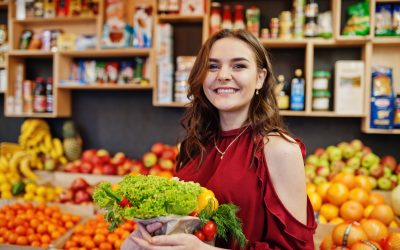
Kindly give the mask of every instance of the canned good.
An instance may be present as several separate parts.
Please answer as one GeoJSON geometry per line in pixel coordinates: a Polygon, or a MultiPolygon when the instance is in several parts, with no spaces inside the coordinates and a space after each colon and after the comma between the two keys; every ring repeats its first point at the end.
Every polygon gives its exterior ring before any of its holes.
{"type": "Polygon", "coordinates": [[[7,40],[7,26],[3,24],[0,24],[0,45],[5,44],[7,40]]]}
{"type": "Polygon", "coordinates": [[[321,111],[325,111],[329,109],[329,105],[331,93],[327,90],[314,90],[313,92],[313,96],[312,109],[314,110],[321,111]]]}
{"type": "Polygon", "coordinates": [[[328,90],[329,88],[329,82],[331,75],[332,74],[328,71],[320,70],[316,70],[313,74],[313,89],[318,90],[328,90]]]}

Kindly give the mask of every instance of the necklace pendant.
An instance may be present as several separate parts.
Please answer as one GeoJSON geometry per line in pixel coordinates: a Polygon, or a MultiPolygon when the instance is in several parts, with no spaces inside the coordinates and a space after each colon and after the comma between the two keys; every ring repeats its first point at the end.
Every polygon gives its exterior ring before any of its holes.
{"type": "Polygon", "coordinates": [[[220,159],[222,160],[224,155],[222,153],[220,159]]]}

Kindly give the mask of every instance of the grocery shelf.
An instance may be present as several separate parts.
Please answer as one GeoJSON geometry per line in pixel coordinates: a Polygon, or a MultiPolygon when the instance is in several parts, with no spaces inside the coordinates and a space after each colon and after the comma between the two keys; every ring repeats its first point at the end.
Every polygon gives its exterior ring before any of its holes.
{"type": "Polygon", "coordinates": [[[154,102],[153,105],[153,106],[162,107],[180,107],[184,108],[187,107],[188,103],[175,102],[163,103],[158,102],[154,102]]]}
{"type": "Polygon", "coordinates": [[[393,3],[400,2],[400,0],[376,0],[376,3],[393,3]]]}
{"type": "Polygon", "coordinates": [[[5,68],[6,66],[6,64],[4,63],[0,63],[0,68],[5,68]]]}
{"type": "Polygon", "coordinates": [[[18,20],[20,19],[13,19],[12,21],[16,24],[28,25],[32,24],[46,24],[50,23],[55,24],[62,24],[79,23],[96,22],[97,18],[98,17],[56,17],[54,18],[29,18],[18,20]]]}
{"type": "Polygon", "coordinates": [[[369,134],[400,134],[400,129],[382,129],[366,128],[368,129],[364,129],[363,132],[369,134]]]}
{"type": "Polygon", "coordinates": [[[21,113],[17,114],[15,113],[5,113],[5,116],[8,117],[23,117],[40,118],[53,118],[57,117],[57,115],[53,113],[21,113]]]}
{"type": "Polygon", "coordinates": [[[318,117],[342,117],[357,118],[361,118],[365,116],[364,114],[340,114],[336,113],[333,111],[312,111],[308,113],[307,112],[307,116],[318,117]]]}
{"type": "Polygon", "coordinates": [[[50,51],[34,50],[12,50],[8,52],[9,56],[25,57],[36,58],[48,58],[52,57],[54,53],[50,51]]]}
{"type": "Polygon", "coordinates": [[[115,57],[119,56],[123,57],[136,56],[146,56],[150,55],[151,49],[152,48],[129,48],[113,49],[109,48],[111,49],[98,49],[94,50],[72,51],[62,51],[58,52],[59,54],[63,56],[78,57],[92,58],[97,57],[115,57]]]}
{"type": "Polygon", "coordinates": [[[203,15],[188,15],[170,14],[161,14],[163,15],[158,15],[158,21],[161,22],[170,22],[168,23],[175,22],[202,22],[204,17],[203,15]]]}
{"type": "Polygon", "coordinates": [[[364,45],[366,42],[371,40],[371,36],[339,36],[336,40],[337,43],[339,44],[356,45],[364,45]]]}
{"type": "Polygon", "coordinates": [[[400,46],[400,37],[374,37],[374,39],[372,41],[373,44],[381,44],[383,45],[388,44],[388,45],[399,44],[400,46]]]}
{"type": "Polygon", "coordinates": [[[0,2],[0,9],[7,9],[8,7],[8,3],[6,2],[0,2]]]}
{"type": "Polygon", "coordinates": [[[307,39],[282,39],[264,38],[260,39],[260,40],[263,45],[263,46],[271,48],[278,48],[297,47],[306,47],[307,43],[307,39]]]}
{"type": "Polygon", "coordinates": [[[117,183],[118,183],[123,180],[123,176],[113,175],[100,175],[94,174],[74,173],[70,173],[66,172],[56,171],[57,172],[53,172],[53,177],[56,184],[62,187],[69,187],[75,179],[79,178],[83,178],[84,179],[91,185],[93,185],[101,182],[102,181],[106,180],[112,183],[112,184],[117,183]]]}
{"type": "Polygon", "coordinates": [[[282,116],[306,116],[306,111],[298,111],[284,110],[280,110],[279,113],[282,116]]]}
{"type": "Polygon", "coordinates": [[[91,84],[83,85],[78,83],[76,84],[59,84],[58,87],[60,89],[81,90],[150,90],[154,87],[151,85],[129,84],[119,84],[109,83],[91,84]]]}

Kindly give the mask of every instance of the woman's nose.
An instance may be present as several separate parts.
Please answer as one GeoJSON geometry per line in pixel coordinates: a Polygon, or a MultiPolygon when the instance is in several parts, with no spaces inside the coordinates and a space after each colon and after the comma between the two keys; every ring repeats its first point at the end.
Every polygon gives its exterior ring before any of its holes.
{"type": "Polygon", "coordinates": [[[218,73],[217,79],[221,82],[225,82],[231,80],[231,72],[229,68],[230,67],[223,66],[218,73]]]}

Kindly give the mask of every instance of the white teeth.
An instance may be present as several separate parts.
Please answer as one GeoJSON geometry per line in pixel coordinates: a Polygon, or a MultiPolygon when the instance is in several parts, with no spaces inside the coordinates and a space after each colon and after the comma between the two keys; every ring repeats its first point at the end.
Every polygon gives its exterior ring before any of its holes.
{"type": "Polygon", "coordinates": [[[220,94],[232,94],[236,92],[236,90],[232,89],[217,89],[217,93],[220,94]]]}

